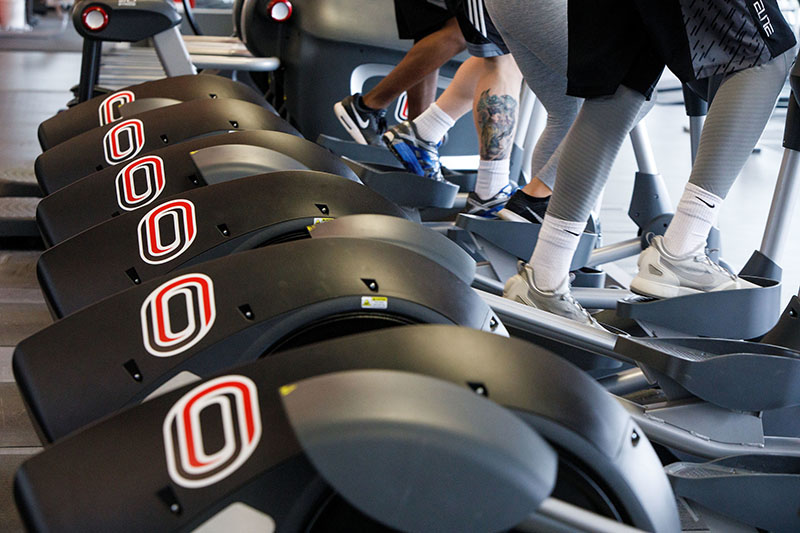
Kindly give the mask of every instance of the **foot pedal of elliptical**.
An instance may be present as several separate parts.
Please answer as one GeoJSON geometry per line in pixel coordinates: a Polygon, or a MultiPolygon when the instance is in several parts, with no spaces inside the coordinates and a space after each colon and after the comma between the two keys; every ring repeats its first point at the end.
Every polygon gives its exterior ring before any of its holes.
{"type": "Polygon", "coordinates": [[[691,500],[714,511],[764,530],[775,531],[800,531],[800,516],[797,512],[796,496],[800,491],[800,459],[795,457],[773,456],[738,456],[705,463],[693,463],[681,462],[668,465],[665,470],[677,495],[691,500]]]}
{"type": "MultiPolygon", "coordinates": [[[[507,252],[518,258],[526,261],[530,258],[536,243],[541,225],[524,222],[516,222],[494,219],[488,219],[472,215],[460,214],[456,220],[456,226],[480,236],[507,252]]],[[[597,240],[597,234],[584,232],[581,236],[570,267],[571,271],[576,270],[586,265],[597,240]]]]}
{"type": "Polygon", "coordinates": [[[772,328],[777,321],[780,307],[780,282],[770,279],[742,276],[746,280],[756,284],[760,288],[742,289],[693,294],[664,299],[642,298],[638,297],[620,301],[617,306],[617,312],[619,316],[636,320],[658,329],[659,326],[673,332],[680,332],[695,336],[742,339],[753,339],[763,335],[772,328]]]}

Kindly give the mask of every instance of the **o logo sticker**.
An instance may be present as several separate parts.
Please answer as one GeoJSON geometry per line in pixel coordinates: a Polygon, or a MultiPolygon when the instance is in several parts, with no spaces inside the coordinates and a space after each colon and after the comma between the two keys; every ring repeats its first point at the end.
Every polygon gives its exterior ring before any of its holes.
{"type": "Polygon", "coordinates": [[[105,159],[110,166],[119,163],[136,156],[141,150],[144,145],[145,140],[143,123],[137,119],[130,119],[116,125],[107,132],[104,137],[103,144],[105,159]]]}
{"type": "Polygon", "coordinates": [[[213,379],[193,389],[182,397],[169,411],[163,423],[163,432],[168,472],[174,483],[187,488],[200,488],[214,484],[235,472],[251,455],[259,443],[262,431],[257,389],[253,381],[241,375],[230,375],[213,379]],[[208,408],[213,408],[214,416],[218,417],[214,426],[221,430],[221,434],[215,434],[213,442],[218,443],[221,435],[223,441],[221,447],[217,444],[212,452],[206,449],[206,440],[201,423],[201,414],[208,408]]]}
{"type": "Polygon", "coordinates": [[[98,110],[100,126],[106,125],[121,119],[121,114],[118,108],[127,103],[133,102],[135,98],[134,92],[127,90],[114,93],[103,100],[98,110]]]}
{"type": "Polygon", "coordinates": [[[403,92],[399,97],[395,109],[395,120],[398,122],[402,122],[408,119],[408,97],[406,92],[403,92]]]}
{"type": "Polygon", "coordinates": [[[143,340],[144,346],[148,353],[157,357],[170,357],[185,351],[199,342],[210,331],[216,316],[213,282],[209,277],[198,273],[179,276],[157,287],[145,300],[140,311],[143,340]]]}
{"type": "Polygon", "coordinates": [[[171,261],[183,253],[193,242],[197,234],[194,205],[188,200],[179,199],[170,201],[160,205],[148,212],[141,220],[138,225],[138,235],[140,256],[145,263],[152,264],[161,264],[171,261]]]}
{"type": "Polygon", "coordinates": [[[130,211],[135,210],[150,203],[158,197],[164,189],[166,180],[163,160],[157,156],[145,156],[126,165],[118,174],[116,178],[116,188],[118,205],[124,210],[130,211]]]}

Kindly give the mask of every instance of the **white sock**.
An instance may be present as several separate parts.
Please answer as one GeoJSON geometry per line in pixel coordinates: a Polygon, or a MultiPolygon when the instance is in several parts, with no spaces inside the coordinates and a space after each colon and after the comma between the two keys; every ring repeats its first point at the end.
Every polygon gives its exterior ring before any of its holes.
{"type": "Polygon", "coordinates": [[[533,268],[536,287],[543,291],[555,291],[569,274],[569,269],[573,256],[586,225],[585,221],[578,222],[562,220],[549,215],[545,215],[535,248],[530,260],[530,264],[533,268]]]}
{"type": "Polygon", "coordinates": [[[474,192],[483,200],[488,200],[497,194],[501,189],[507,185],[509,181],[510,159],[505,159],[501,160],[480,160],[478,168],[475,188],[474,192]]]}
{"type": "Polygon", "coordinates": [[[667,251],[676,256],[680,257],[695,251],[705,246],[710,229],[715,223],[723,199],[693,184],[688,183],[677,206],[675,214],[664,236],[664,245],[667,251]]]}
{"type": "Polygon", "coordinates": [[[433,103],[413,121],[419,136],[424,140],[435,143],[442,139],[445,133],[455,124],[455,120],[451,117],[434,103],[433,103]]]}

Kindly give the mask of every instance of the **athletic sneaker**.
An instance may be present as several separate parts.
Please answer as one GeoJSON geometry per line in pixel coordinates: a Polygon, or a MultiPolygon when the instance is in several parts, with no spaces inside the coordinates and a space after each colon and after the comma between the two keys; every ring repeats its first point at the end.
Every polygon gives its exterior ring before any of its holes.
{"type": "Polygon", "coordinates": [[[466,206],[463,213],[488,218],[497,218],[498,212],[502,210],[506,204],[518,188],[516,184],[510,182],[492,197],[486,200],[482,200],[475,192],[469,192],[467,199],[466,206]]]}
{"type": "Polygon", "coordinates": [[[334,112],[339,121],[355,141],[359,144],[381,146],[381,137],[386,129],[385,109],[375,110],[369,110],[360,105],[360,94],[356,93],[345,98],[334,105],[334,112]]]}
{"type": "Polygon", "coordinates": [[[570,291],[568,276],[556,290],[551,292],[538,289],[535,285],[532,267],[523,261],[518,261],[518,273],[510,278],[505,284],[503,296],[514,301],[564,317],[568,318],[589,326],[606,331],[589,312],[582,307],[574,298],[570,291]]]}
{"type": "Polygon", "coordinates": [[[540,198],[532,197],[518,189],[511,197],[503,209],[498,212],[498,217],[504,220],[519,222],[528,222],[542,224],[549,202],[550,197],[540,198]]]}
{"type": "Polygon", "coordinates": [[[665,249],[662,236],[654,236],[651,241],[650,246],[639,255],[638,262],[639,272],[631,283],[631,290],[644,295],[663,298],[706,292],[747,288],[757,288],[758,286],[742,279],[728,270],[712,261],[702,248],[681,257],[674,256],[665,249]]]}
{"type": "Polygon", "coordinates": [[[438,152],[441,142],[435,143],[419,138],[414,122],[405,121],[387,130],[382,138],[384,143],[409,172],[438,181],[445,181],[442,174],[441,165],[438,152]]]}

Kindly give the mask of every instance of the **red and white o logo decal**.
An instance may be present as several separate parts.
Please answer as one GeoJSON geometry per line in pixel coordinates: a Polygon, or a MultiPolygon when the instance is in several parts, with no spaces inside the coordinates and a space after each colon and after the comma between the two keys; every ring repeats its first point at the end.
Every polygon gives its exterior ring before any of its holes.
{"type": "Polygon", "coordinates": [[[126,165],[118,174],[116,178],[116,188],[118,205],[123,209],[129,211],[135,210],[150,203],[158,197],[164,189],[166,181],[163,160],[157,156],[145,156],[126,165]]]}
{"type": "Polygon", "coordinates": [[[398,122],[402,122],[408,119],[408,97],[406,92],[403,92],[399,97],[395,109],[395,120],[398,122]]]}
{"type": "Polygon", "coordinates": [[[179,276],[159,286],[145,300],[140,310],[144,348],[152,355],[158,357],[170,357],[183,352],[198,343],[212,328],[216,315],[213,281],[203,274],[196,273],[179,276]]]}
{"type": "Polygon", "coordinates": [[[128,90],[124,90],[112,94],[102,101],[98,110],[100,126],[106,125],[121,119],[121,113],[118,109],[123,105],[135,101],[135,96],[133,92],[128,90]]]}
{"type": "Polygon", "coordinates": [[[259,443],[262,432],[261,418],[257,390],[253,381],[241,375],[230,375],[213,379],[193,389],[182,397],[169,411],[163,425],[163,433],[168,471],[171,479],[178,485],[188,488],[199,488],[211,485],[225,478],[237,470],[251,455],[259,443]],[[212,422],[216,432],[212,435],[208,429],[204,432],[201,422],[201,416],[209,407],[204,419],[206,423],[212,422]],[[214,416],[217,420],[209,421],[208,416],[214,416]]]}
{"type": "Polygon", "coordinates": [[[103,143],[105,158],[109,165],[113,165],[124,161],[136,156],[141,150],[145,142],[143,123],[137,119],[131,119],[122,122],[116,125],[107,132],[104,137],[103,143]]]}
{"type": "Polygon", "coordinates": [[[145,263],[152,264],[161,264],[171,261],[183,253],[193,242],[197,233],[194,205],[188,200],[181,199],[170,201],[160,205],[148,212],[141,220],[138,225],[138,235],[140,256],[145,263]]]}

